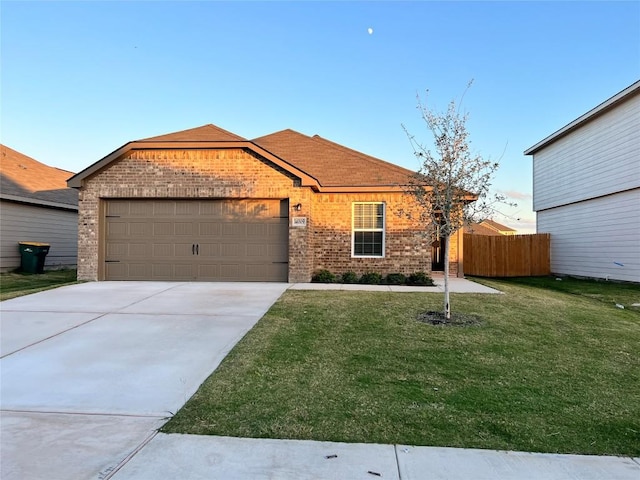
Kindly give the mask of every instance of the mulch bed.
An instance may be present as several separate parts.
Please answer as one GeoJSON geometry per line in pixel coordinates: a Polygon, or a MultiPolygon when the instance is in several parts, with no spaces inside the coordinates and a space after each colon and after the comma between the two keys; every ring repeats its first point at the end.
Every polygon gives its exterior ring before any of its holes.
{"type": "Polygon", "coordinates": [[[437,326],[456,326],[460,327],[477,326],[481,326],[483,322],[482,318],[477,315],[452,312],[451,314],[451,318],[447,321],[442,311],[429,311],[418,314],[417,320],[421,322],[437,326]]]}

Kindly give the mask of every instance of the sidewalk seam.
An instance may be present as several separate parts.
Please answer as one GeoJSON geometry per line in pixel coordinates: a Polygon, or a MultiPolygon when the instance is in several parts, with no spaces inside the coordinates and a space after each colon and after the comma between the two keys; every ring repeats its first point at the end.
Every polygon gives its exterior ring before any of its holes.
{"type": "MultiPolygon", "coordinates": [[[[36,341],[30,344],[11,352],[4,355],[0,356],[0,360],[10,356],[20,352],[26,349],[44,342],[48,340],[59,336],[63,334],[76,329],[83,326],[95,321],[103,317],[109,313],[102,313],[97,316],[79,324],[73,326],[67,329],[58,332],[45,338],[36,341]]],[[[63,312],[43,312],[46,313],[65,313],[63,312]]],[[[33,313],[30,311],[20,311],[22,312],[33,313]]],[[[37,313],[41,313],[38,310],[37,313]]]]}
{"type": "Polygon", "coordinates": [[[401,480],[402,480],[402,477],[399,463],[398,450],[398,445],[396,444],[394,444],[394,450],[396,461],[397,470],[398,474],[398,479],[401,480]]]}
{"type": "Polygon", "coordinates": [[[101,480],[109,480],[120,470],[152,440],[160,432],[157,430],[150,435],[135,449],[111,470],[104,477],[100,477],[101,480]]]}

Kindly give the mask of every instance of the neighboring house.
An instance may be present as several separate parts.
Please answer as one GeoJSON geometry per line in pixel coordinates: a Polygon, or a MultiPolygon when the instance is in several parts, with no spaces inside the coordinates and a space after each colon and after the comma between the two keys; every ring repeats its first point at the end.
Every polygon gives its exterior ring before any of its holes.
{"type": "MultiPolygon", "coordinates": [[[[412,200],[403,190],[413,172],[331,142],[316,135],[310,137],[288,129],[250,141],[211,124],[196,128],[128,143],[71,178],[67,185],[79,189],[80,218],[78,276],[84,280],[167,280],[308,282],[316,270],[327,269],[336,275],[346,272],[409,273],[431,271],[430,240],[424,236],[424,226],[405,215],[412,209],[412,200]]],[[[461,274],[462,237],[461,232],[451,240],[451,272],[461,274]]]]}
{"type": "Polygon", "coordinates": [[[480,222],[474,223],[465,227],[464,233],[479,235],[499,236],[506,235],[516,235],[517,231],[507,226],[501,224],[490,219],[486,219],[480,222]]]}
{"type": "Polygon", "coordinates": [[[68,267],[75,266],[77,257],[78,207],[78,194],[76,190],[67,187],[66,182],[74,173],[45,165],[4,145],[0,145],[0,270],[7,271],[20,267],[20,255],[18,243],[22,241],[41,242],[50,244],[50,249],[45,261],[45,268],[68,267]]]}
{"type": "Polygon", "coordinates": [[[533,205],[537,215],[537,232],[551,233],[551,269],[553,273],[588,277],[640,282],[640,80],[525,151],[525,155],[533,155],[533,205]]]}

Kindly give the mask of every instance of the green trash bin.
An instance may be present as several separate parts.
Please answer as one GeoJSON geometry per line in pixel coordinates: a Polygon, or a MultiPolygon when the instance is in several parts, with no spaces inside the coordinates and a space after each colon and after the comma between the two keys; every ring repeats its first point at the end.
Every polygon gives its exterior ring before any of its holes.
{"type": "Polygon", "coordinates": [[[19,246],[21,257],[21,271],[27,273],[44,273],[45,258],[49,251],[50,245],[45,243],[31,242],[19,242],[19,246]]]}

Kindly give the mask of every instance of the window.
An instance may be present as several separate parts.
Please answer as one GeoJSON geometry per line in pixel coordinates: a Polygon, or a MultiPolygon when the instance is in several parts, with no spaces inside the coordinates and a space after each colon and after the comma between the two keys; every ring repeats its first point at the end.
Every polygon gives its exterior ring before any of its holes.
{"type": "Polygon", "coordinates": [[[352,256],[357,257],[384,257],[384,244],[385,212],[384,203],[380,202],[353,203],[353,217],[352,252],[352,256]]]}

